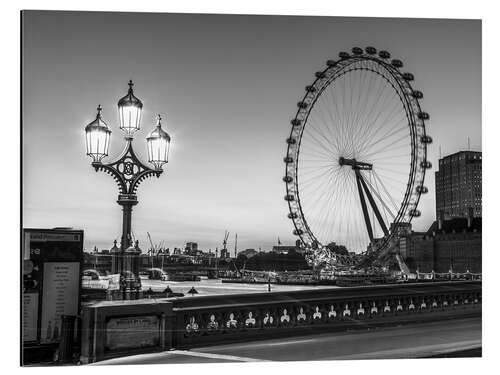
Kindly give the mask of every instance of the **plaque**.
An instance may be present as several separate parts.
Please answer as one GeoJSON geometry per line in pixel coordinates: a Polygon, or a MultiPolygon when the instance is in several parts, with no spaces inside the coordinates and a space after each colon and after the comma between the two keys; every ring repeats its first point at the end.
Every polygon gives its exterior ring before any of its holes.
{"type": "Polygon", "coordinates": [[[105,349],[110,351],[113,350],[134,349],[158,346],[160,339],[160,321],[158,317],[153,315],[154,316],[127,317],[110,319],[106,326],[106,340],[105,349]]]}

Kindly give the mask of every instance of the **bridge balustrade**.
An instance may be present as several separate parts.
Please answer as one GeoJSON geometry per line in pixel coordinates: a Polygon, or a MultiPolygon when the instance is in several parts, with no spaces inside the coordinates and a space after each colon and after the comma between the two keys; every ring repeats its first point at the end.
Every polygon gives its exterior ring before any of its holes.
{"type": "Polygon", "coordinates": [[[439,283],[405,286],[390,285],[378,287],[362,287],[303,292],[273,293],[276,298],[266,299],[267,294],[226,296],[226,304],[217,304],[221,298],[205,297],[208,303],[211,299],[214,304],[189,306],[190,300],[174,301],[173,310],[175,314],[173,345],[182,348],[202,346],[215,343],[226,343],[254,339],[307,334],[311,332],[325,332],[418,321],[444,319],[480,312],[481,283],[465,283],[439,283]],[[189,322],[194,319],[197,329],[192,329],[189,322]]]}

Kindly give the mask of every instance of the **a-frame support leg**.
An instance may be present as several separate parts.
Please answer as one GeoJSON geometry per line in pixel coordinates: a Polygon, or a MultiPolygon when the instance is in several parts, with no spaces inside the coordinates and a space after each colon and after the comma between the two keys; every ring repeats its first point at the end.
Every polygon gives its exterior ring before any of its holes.
{"type": "Polygon", "coordinates": [[[360,180],[363,181],[361,176],[359,170],[355,170],[357,186],[363,212],[365,222],[368,233],[370,240],[370,242],[373,242],[373,232],[368,214],[368,212],[366,202],[363,193],[363,189],[360,180]]]}
{"type": "Polygon", "coordinates": [[[387,227],[375,202],[372,195],[367,186],[361,174],[361,173],[358,172],[359,176],[358,177],[368,198],[370,205],[371,205],[377,219],[383,231],[385,236],[389,235],[389,232],[387,227]]]}

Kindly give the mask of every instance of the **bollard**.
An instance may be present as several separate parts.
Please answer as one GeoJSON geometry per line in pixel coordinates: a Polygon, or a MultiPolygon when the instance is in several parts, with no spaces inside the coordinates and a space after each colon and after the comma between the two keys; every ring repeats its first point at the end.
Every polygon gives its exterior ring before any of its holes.
{"type": "Polygon", "coordinates": [[[59,348],[59,352],[58,361],[63,363],[72,361],[73,355],[74,334],[75,322],[76,316],[72,315],[61,315],[61,338],[59,348]]]}

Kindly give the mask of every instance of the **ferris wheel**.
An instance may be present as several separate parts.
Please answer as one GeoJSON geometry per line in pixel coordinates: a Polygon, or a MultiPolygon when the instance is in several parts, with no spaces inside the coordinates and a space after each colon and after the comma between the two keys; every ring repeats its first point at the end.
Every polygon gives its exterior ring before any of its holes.
{"type": "Polygon", "coordinates": [[[340,52],[338,60],[328,60],[324,69],[315,73],[315,80],[305,88],[305,93],[291,122],[291,130],[287,141],[287,151],[284,160],[287,169],[283,179],[286,184],[286,198],[289,208],[288,216],[294,223],[293,233],[299,237],[307,252],[309,261],[316,264],[323,262],[340,263],[341,259],[326,247],[334,243],[358,254],[379,254],[388,247],[401,228],[421,214],[417,207],[421,196],[429,191],[424,185],[425,171],[432,167],[427,158],[427,146],[433,139],[426,134],[425,122],[430,116],[421,109],[419,102],[423,97],[422,91],[412,89],[413,74],[402,72],[403,61],[391,58],[388,51],[378,51],[370,46],[364,50],[355,46],[350,53],[340,52]]]}

